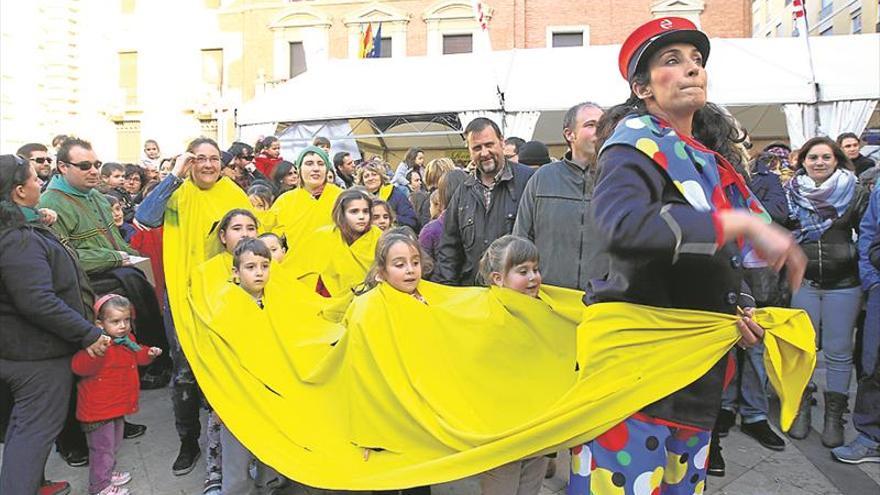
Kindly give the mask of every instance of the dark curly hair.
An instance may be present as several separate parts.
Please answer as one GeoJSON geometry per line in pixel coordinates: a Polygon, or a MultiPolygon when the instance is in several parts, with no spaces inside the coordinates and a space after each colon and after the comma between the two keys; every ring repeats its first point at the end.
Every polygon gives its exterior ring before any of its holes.
{"type": "Polygon", "coordinates": [[[0,155],[0,233],[16,228],[26,223],[24,215],[19,208],[12,200],[12,192],[15,187],[22,185],[27,181],[31,173],[31,168],[23,158],[13,155],[0,155]]]}

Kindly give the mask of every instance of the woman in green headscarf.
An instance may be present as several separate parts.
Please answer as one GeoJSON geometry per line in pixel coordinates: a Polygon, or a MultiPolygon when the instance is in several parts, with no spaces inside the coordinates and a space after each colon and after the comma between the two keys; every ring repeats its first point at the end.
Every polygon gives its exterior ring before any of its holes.
{"type": "Polygon", "coordinates": [[[342,191],[339,187],[327,182],[327,173],[330,169],[330,160],[322,148],[310,146],[301,151],[295,163],[300,179],[300,187],[282,194],[275,202],[266,221],[265,227],[269,230],[286,236],[290,252],[295,252],[298,245],[306,236],[318,228],[332,224],[332,210],[336,199],[342,191]]]}

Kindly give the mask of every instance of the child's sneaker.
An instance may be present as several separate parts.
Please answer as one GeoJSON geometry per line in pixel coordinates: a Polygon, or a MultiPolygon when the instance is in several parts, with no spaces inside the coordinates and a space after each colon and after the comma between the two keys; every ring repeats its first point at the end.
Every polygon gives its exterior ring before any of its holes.
{"type": "Polygon", "coordinates": [[[111,476],[111,485],[116,486],[121,486],[126,484],[131,481],[132,477],[130,473],[126,472],[114,471],[111,476]]]}
{"type": "Polygon", "coordinates": [[[130,495],[129,489],[113,485],[112,483],[96,495],[130,495]]]}

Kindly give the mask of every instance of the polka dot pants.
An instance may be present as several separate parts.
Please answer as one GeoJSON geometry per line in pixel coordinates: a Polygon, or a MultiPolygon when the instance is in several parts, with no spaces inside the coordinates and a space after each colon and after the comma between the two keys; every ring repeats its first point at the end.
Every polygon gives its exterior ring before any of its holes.
{"type": "Polygon", "coordinates": [[[710,432],[671,427],[630,417],[594,440],[571,450],[571,471],[567,495],[689,495],[702,494],[705,488],[706,470],[710,432]]]}

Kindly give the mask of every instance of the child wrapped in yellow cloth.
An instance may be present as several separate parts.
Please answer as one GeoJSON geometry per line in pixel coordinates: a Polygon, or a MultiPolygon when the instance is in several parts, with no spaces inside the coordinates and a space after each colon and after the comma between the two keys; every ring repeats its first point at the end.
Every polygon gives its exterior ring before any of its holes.
{"type": "MultiPolygon", "coordinates": [[[[293,279],[271,278],[265,292],[263,311],[235,285],[208,287],[193,278],[189,298],[196,323],[183,349],[198,356],[191,364],[206,395],[232,432],[262,461],[294,480],[322,488],[354,490],[400,488],[460,479],[520,459],[545,453],[590,440],[641,408],[689,384],[707,372],[739,339],[735,316],[697,311],[661,309],[622,303],[605,303],[583,308],[580,292],[544,286],[537,299],[503,288],[451,288],[411,279],[412,290],[402,290],[385,281],[353,300],[340,324],[327,320],[313,290],[293,279]]],[[[813,332],[805,313],[792,310],[770,309],[755,311],[755,320],[765,328],[766,361],[770,380],[782,400],[782,426],[787,428],[815,363],[813,332]]]]}

